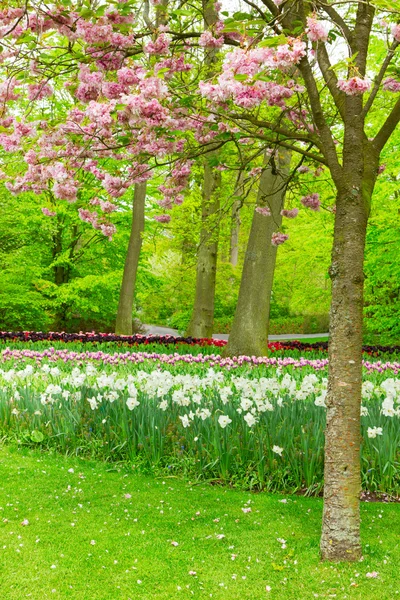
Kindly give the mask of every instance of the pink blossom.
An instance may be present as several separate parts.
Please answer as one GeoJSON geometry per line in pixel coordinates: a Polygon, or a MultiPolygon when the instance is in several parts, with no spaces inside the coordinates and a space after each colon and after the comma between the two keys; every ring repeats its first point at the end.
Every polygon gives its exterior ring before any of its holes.
{"type": "Polygon", "coordinates": [[[162,214],[160,215],[155,215],[154,218],[157,222],[164,223],[169,223],[171,219],[171,216],[167,214],[162,214]]]}
{"type": "Polygon", "coordinates": [[[48,84],[44,83],[37,84],[28,84],[28,98],[31,100],[38,100],[52,95],[53,91],[52,87],[48,84]]]}
{"type": "Polygon", "coordinates": [[[116,198],[122,196],[125,192],[129,184],[123,182],[121,178],[116,176],[112,176],[107,173],[104,178],[103,183],[102,181],[103,186],[106,190],[111,196],[116,198]]]}
{"type": "Polygon", "coordinates": [[[77,21],[76,30],[76,34],[88,43],[93,44],[108,42],[113,34],[113,30],[111,24],[95,24],[91,22],[81,19],[77,21]]]}
{"type": "Polygon", "coordinates": [[[251,177],[259,176],[260,175],[262,171],[262,167],[254,167],[249,171],[248,176],[251,177]]]}
{"type": "Polygon", "coordinates": [[[309,167],[305,165],[301,165],[298,169],[298,173],[302,173],[301,174],[310,172],[310,168],[309,167]]]}
{"type": "Polygon", "coordinates": [[[319,211],[321,202],[320,203],[320,198],[318,193],[312,193],[314,194],[307,195],[301,198],[300,202],[306,207],[309,208],[314,211],[319,211]]]}
{"type": "Polygon", "coordinates": [[[77,182],[73,180],[71,180],[64,182],[55,182],[53,186],[53,192],[56,197],[60,199],[64,199],[70,202],[75,202],[77,199],[77,192],[79,186],[77,182]]]}
{"type": "Polygon", "coordinates": [[[221,48],[223,45],[224,41],[224,37],[222,36],[218,38],[216,38],[212,35],[211,31],[207,30],[207,31],[203,32],[200,37],[199,40],[199,46],[206,48],[221,48]]]}
{"type": "Polygon", "coordinates": [[[19,98],[20,94],[13,92],[17,82],[14,78],[7,80],[3,83],[0,84],[0,102],[4,103],[10,101],[15,100],[19,98]]]}
{"type": "Polygon", "coordinates": [[[161,33],[158,37],[154,42],[152,41],[147,44],[144,48],[145,52],[151,55],[156,54],[163,54],[167,53],[170,44],[170,40],[165,33],[161,33]]]}
{"type": "Polygon", "coordinates": [[[126,93],[126,87],[116,82],[105,82],[102,86],[102,92],[105,97],[109,99],[115,99],[119,98],[122,94],[126,93]]]}
{"type": "Polygon", "coordinates": [[[307,27],[306,32],[308,37],[310,41],[314,42],[321,41],[326,42],[328,38],[328,31],[322,23],[316,19],[312,17],[307,17],[307,27]]]}
{"type": "Polygon", "coordinates": [[[383,83],[383,89],[386,91],[393,92],[395,93],[400,92],[400,82],[393,78],[386,78],[383,83]]]}
{"type": "Polygon", "coordinates": [[[270,207],[264,206],[266,207],[257,207],[256,206],[255,211],[263,216],[271,216],[271,212],[269,208],[270,207]]]}
{"type": "Polygon", "coordinates": [[[398,24],[394,24],[391,29],[391,32],[396,41],[400,42],[400,23],[398,24]]]}
{"type": "Polygon", "coordinates": [[[377,578],[379,574],[378,572],[374,571],[372,572],[367,572],[366,575],[367,578],[377,578]]]}
{"type": "Polygon", "coordinates": [[[134,85],[138,84],[140,80],[144,78],[145,71],[142,67],[138,67],[132,68],[123,67],[117,71],[117,75],[118,81],[121,85],[128,86],[134,85]]]}
{"type": "Polygon", "coordinates": [[[386,169],[386,164],[383,164],[379,165],[379,166],[377,170],[378,175],[379,174],[383,173],[386,169]]]}
{"type": "Polygon", "coordinates": [[[114,212],[117,208],[118,207],[114,204],[108,201],[99,201],[99,206],[100,204],[101,210],[105,213],[109,213],[114,212]]]}
{"type": "Polygon", "coordinates": [[[154,72],[157,73],[161,70],[168,69],[168,72],[164,73],[164,77],[168,79],[173,73],[180,72],[189,71],[194,67],[190,64],[185,62],[185,58],[184,54],[179,54],[181,55],[171,57],[163,60],[157,63],[154,67],[154,72]]]}
{"type": "Polygon", "coordinates": [[[79,217],[81,220],[90,224],[95,228],[98,229],[99,227],[98,220],[98,216],[97,212],[94,211],[92,212],[87,209],[83,209],[81,207],[78,211],[79,217]]]}
{"type": "Polygon", "coordinates": [[[280,214],[285,217],[288,218],[292,219],[296,217],[297,217],[299,211],[298,208],[294,208],[290,210],[283,209],[280,214]]]}
{"type": "Polygon", "coordinates": [[[14,122],[14,117],[10,116],[0,120],[0,126],[5,128],[9,128],[14,122]]]}
{"type": "Polygon", "coordinates": [[[56,216],[56,212],[52,211],[51,211],[46,207],[42,207],[41,209],[43,214],[47,216],[52,217],[56,216]]]}
{"type": "Polygon", "coordinates": [[[360,95],[370,90],[371,86],[371,81],[367,78],[363,79],[359,77],[355,76],[347,80],[339,79],[337,86],[339,89],[348,95],[360,95]]]}
{"type": "Polygon", "coordinates": [[[289,237],[288,235],[278,232],[274,232],[271,237],[271,244],[275,246],[278,246],[284,243],[289,237]]]}
{"type": "Polygon", "coordinates": [[[107,223],[105,224],[101,224],[100,227],[101,232],[111,241],[112,240],[112,236],[115,234],[116,230],[115,224],[107,223]]]}

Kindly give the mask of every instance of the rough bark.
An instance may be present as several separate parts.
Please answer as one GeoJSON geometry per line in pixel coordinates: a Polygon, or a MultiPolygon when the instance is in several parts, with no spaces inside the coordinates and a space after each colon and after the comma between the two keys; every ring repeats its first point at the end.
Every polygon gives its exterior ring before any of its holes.
{"type": "Polygon", "coordinates": [[[343,177],[335,183],[338,190],[337,197],[334,237],[330,274],[332,282],[332,295],[330,319],[329,372],[325,442],[324,502],[322,533],[320,546],[322,559],[333,561],[354,561],[360,559],[361,555],[359,500],[361,488],[360,461],[360,418],[362,371],[363,281],[364,250],[367,224],[378,164],[378,151],[365,139],[362,120],[359,116],[363,107],[359,100],[349,98],[346,102],[346,113],[348,118],[353,117],[345,131],[343,162],[343,177]]]}
{"type": "Polygon", "coordinates": [[[232,205],[231,214],[230,246],[230,262],[233,266],[237,266],[238,262],[239,246],[240,218],[240,209],[242,204],[241,197],[243,193],[243,174],[240,172],[234,195],[234,200],[232,205]]]}
{"type": "Polygon", "coordinates": [[[214,307],[218,246],[219,225],[217,216],[220,208],[220,201],[218,191],[220,185],[221,175],[206,162],[204,168],[204,180],[202,200],[202,226],[200,236],[200,242],[197,255],[195,300],[191,319],[186,334],[195,337],[211,337],[213,332],[214,307]]]}
{"type": "Polygon", "coordinates": [[[272,287],[276,261],[277,247],[271,244],[272,233],[279,229],[282,221],[281,211],[283,207],[286,189],[285,184],[289,173],[290,159],[290,153],[281,148],[280,156],[276,158],[275,164],[269,164],[262,174],[260,179],[257,202],[257,206],[269,206],[271,213],[270,217],[254,212],[243,268],[238,300],[227,347],[224,354],[231,356],[238,355],[265,355],[267,351],[267,337],[272,287]]]}
{"type": "Polygon", "coordinates": [[[137,271],[142,243],[142,234],[144,230],[144,221],[146,190],[146,182],[135,184],[132,212],[132,223],[130,237],[125,262],[116,319],[115,333],[125,335],[132,335],[132,315],[137,271]]]}

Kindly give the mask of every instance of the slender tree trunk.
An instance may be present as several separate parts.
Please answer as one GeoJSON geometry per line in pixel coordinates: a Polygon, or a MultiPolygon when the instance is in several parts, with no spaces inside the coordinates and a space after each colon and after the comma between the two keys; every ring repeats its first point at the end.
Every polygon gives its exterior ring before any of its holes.
{"type": "MultiPolygon", "coordinates": [[[[62,230],[60,221],[57,221],[57,230],[53,237],[53,249],[52,251],[53,261],[57,260],[60,256],[62,252],[62,230]]],[[[54,272],[54,280],[56,285],[59,286],[67,281],[66,277],[65,268],[63,265],[56,264],[53,268],[54,272]]]]}
{"type": "Polygon", "coordinates": [[[146,182],[134,184],[134,195],[132,211],[132,224],[128,248],[125,261],[123,276],[120,292],[119,302],[116,321],[115,333],[119,334],[128,335],[132,335],[132,316],[136,278],[137,271],[142,243],[142,234],[144,230],[144,221],[146,190],[146,182]]]}
{"type": "MultiPolygon", "coordinates": [[[[220,202],[218,190],[221,183],[221,173],[210,165],[214,152],[210,151],[204,160],[204,179],[202,199],[202,224],[197,259],[195,300],[191,320],[188,327],[187,334],[194,337],[211,337],[213,332],[214,307],[219,231],[219,218],[220,202]]],[[[209,0],[202,0],[204,27],[206,31],[218,21],[218,15],[213,2],[209,0]]],[[[206,49],[205,64],[208,78],[215,74],[215,68],[218,56],[218,48],[206,49]]]]}
{"type": "Polygon", "coordinates": [[[241,197],[243,193],[243,174],[244,173],[240,172],[237,184],[234,195],[235,196],[234,201],[232,205],[231,216],[230,247],[230,262],[233,266],[237,266],[238,261],[239,245],[240,219],[241,197]]]}
{"type": "Polygon", "coordinates": [[[214,307],[219,231],[218,215],[220,207],[220,202],[218,190],[221,180],[221,173],[215,170],[206,162],[204,168],[204,181],[202,203],[202,224],[197,259],[195,301],[191,320],[187,330],[187,335],[194,337],[211,337],[213,332],[214,307]]]}
{"type": "Polygon", "coordinates": [[[285,184],[289,173],[290,161],[290,153],[281,149],[275,163],[276,167],[272,164],[268,165],[263,172],[260,179],[257,202],[257,206],[269,206],[272,216],[267,216],[254,212],[252,224],[246,251],[237,305],[229,339],[225,354],[230,356],[239,355],[265,355],[267,351],[267,335],[269,319],[270,303],[276,259],[277,247],[271,244],[272,233],[279,229],[282,221],[281,211],[283,207],[286,189],[285,184]]]}

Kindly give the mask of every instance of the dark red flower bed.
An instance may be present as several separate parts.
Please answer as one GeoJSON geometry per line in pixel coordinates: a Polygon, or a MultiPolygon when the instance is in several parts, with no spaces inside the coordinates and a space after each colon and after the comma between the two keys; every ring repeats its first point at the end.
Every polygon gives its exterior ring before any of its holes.
{"type": "MultiPolygon", "coordinates": [[[[55,341],[62,342],[100,343],[109,342],[120,343],[132,346],[159,344],[166,346],[184,344],[189,345],[223,347],[228,343],[224,340],[218,340],[207,338],[200,338],[166,335],[143,335],[137,334],[129,336],[107,333],[83,332],[77,333],[55,332],[39,332],[21,331],[19,332],[0,332],[0,341],[25,342],[55,341]]],[[[320,352],[328,352],[328,342],[303,343],[296,341],[273,341],[268,344],[269,351],[294,351],[305,352],[309,351],[320,352]]],[[[373,356],[384,354],[400,354],[400,345],[386,346],[377,345],[371,346],[365,345],[362,351],[373,356]]]]}

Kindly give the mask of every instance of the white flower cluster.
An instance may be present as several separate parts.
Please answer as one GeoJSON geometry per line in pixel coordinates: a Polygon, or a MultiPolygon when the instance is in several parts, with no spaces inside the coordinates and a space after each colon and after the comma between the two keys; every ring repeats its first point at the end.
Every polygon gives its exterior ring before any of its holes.
{"type": "MultiPolygon", "coordinates": [[[[288,373],[282,374],[281,368],[271,372],[271,377],[258,376],[254,371],[248,376],[236,376],[228,371],[209,369],[201,375],[186,373],[174,374],[167,370],[156,369],[149,372],[142,370],[130,372],[119,367],[119,371],[100,370],[89,362],[82,368],[76,366],[70,372],[45,363],[40,366],[27,365],[22,369],[0,370],[0,390],[16,404],[25,388],[38,395],[43,406],[56,404],[61,407],[63,401],[77,403],[84,399],[94,412],[103,403],[112,403],[121,399],[130,412],[149,400],[156,401],[155,407],[164,412],[173,409],[184,412],[178,415],[183,427],[188,429],[195,419],[206,420],[215,418],[223,430],[232,423],[232,410],[241,415],[248,427],[253,428],[261,418],[262,413],[276,411],[293,402],[310,400],[318,407],[326,408],[327,378],[313,373],[301,377],[288,373]]],[[[400,379],[386,378],[378,386],[368,380],[362,384],[362,398],[369,403],[373,397],[381,401],[381,414],[386,417],[400,417],[400,379]]],[[[369,427],[368,436],[372,438],[381,435],[382,427],[369,427]]],[[[366,418],[369,414],[367,406],[361,406],[361,415],[366,418]]],[[[12,414],[19,414],[18,408],[14,406],[12,414]]]]}

